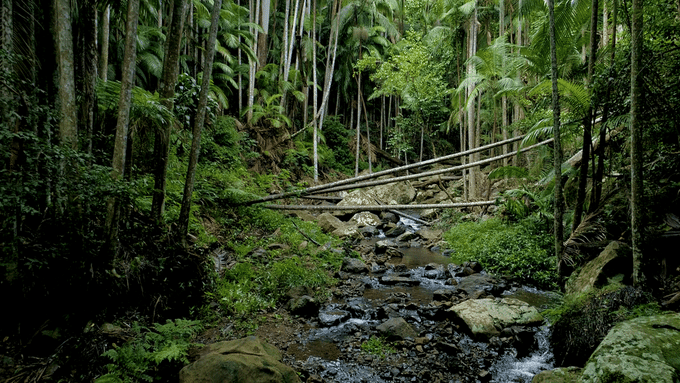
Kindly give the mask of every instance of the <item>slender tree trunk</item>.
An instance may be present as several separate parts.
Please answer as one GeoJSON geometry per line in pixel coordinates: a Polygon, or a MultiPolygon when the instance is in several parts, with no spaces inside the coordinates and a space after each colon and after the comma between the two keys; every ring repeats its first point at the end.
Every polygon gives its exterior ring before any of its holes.
{"type": "MultiPolygon", "coordinates": [[[[468,145],[470,149],[476,148],[475,121],[475,99],[468,101],[467,117],[468,129],[468,145]]],[[[477,47],[477,1],[475,0],[475,9],[472,18],[470,22],[469,31],[468,59],[475,55],[477,47]]],[[[477,196],[476,173],[476,169],[473,168],[468,170],[470,175],[469,182],[469,195],[470,199],[475,199],[477,196]]],[[[475,68],[472,62],[469,61],[467,71],[469,76],[474,76],[475,72],[475,68]]],[[[470,84],[468,88],[468,98],[472,96],[472,92],[474,88],[474,84],[470,84]]],[[[470,158],[470,163],[475,162],[476,157],[473,153],[470,158]]]]}
{"type": "MultiPolygon", "coordinates": [[[[313,112],[312,122],[313,126],[313,142],[314,174],[314,180],[315,184],[318,183],[319,164],[318,153],[318,124],[316,109],[319,107],[318,102],[317,79],[317,73],[316,66],[317,62],[316,51],[316,28],[317,0],[313,0],[312,35],[312,63],[313,85],[313,99],[314,107],[312,108],[313,112]]],[[[307,111],[305,109],[305,116],[307,111]]]]}
{"type": "MultiPolygon", "coordinates": [[[[590,212],[595,211],[601,199],[604,173],[604,163],[606,144],[605,146],[607,128],[606,130],[605,126],[609,116],[611,89],[611,85],[606,90],[605,104],[603,112],[599,138],[598,157],[597,170],[593,181],[595,192],[594,190],[590,212]]],[[[616,49],[616,35],[617,13],[617,0],[614,0],[612,14],[614,28],[611,36],[610,71],[614,66],[615,55],[616,49]]]]}
{"type": "Polygon", "coordinates": [[[55,0],[55,7],[57,51],[57,57],[59,76],[59,99],[60,121],[59,125],[60,135],[60,141],[62,145],[76,149],[78,145],[77,126],[77,110],[75,84],[73,38],[71,9],[69,0],[55,0]]]}
{"type": "MultiPolygon", "coordinates": [[[[253,58],[248,57],[249,65],[249,88],[248,95],[247,118],[247,122],[250,126],[252,120],[255,92],[255,77],[257,70],[257,62],[252,59],[253,58]]],[[[259,0],[255,0],[255,17],[253,17],[253,0],[249,0],[250,10],[249,21],[252,23],[259,23],[257,18],[259,11],[259,0]]],[[[257,42],[257,37],[258,31],[251,27],[250,30],[254,37],[257,42]]],[[[254,49],[256,52],[257,46],[255,43],[254,49]]]]}
{"type": "Polygon", "coordinates": [[[645,260],[643,254],[644,237],[643,232],[644,227],[643,160],[641,108],[641,76],[640,71],[643,46],[643,0],[632,0],[632,24],[631,33],[632,37],[631,48],[631,108],[630,112],[631,132],[631,224],[633,256],[633,282],[635,286],[643,286],[647,283],[645,272],[645,260]]]}
{"type": "MultiPolygon", "coordinates": [[[[594,106],[594,97],[591,97],[591,101],[585,116],[583,137],[582,160],[580,170],[579,186],[572,224],[572,233],[580,225],[584,208],[586,197],[588,178],[588,164],[590,160],[590,150],[592,143],[592,125],[594,106]]],[[[590,53],[588,63],[588,71],[587,86],[591,88],[594,69],[595,58],[597,51],[597,25],[599,13],[598,8],[598,0],[592,0],[591,12],[590,37],[590,53]]]]}
{"type": "Polygon", "coordinates": [[[96,1],[92,0],[82,1],[81,16],[81,24],[83,28],[82,39],[83,45],[81,54],[82,72],[82,106],[81,110],[82,114],[80,118],[82,128],[85,133],[85,153],[92,155],[92,139],[93,135],[95,110],[97,106],[96,93],[97,70],[98,68],[96,40],[97,42],[97,16],[96,1]]]}
{"type": "Polygon", "coordinates": [[[103,81],[107,81],[108,75],[108,62],[109,46],[110,24],[110,7],[108,4],[103,11],[102,22],[102,31],[101,50],[101,54],[99,60],[99,73],[100,77],[103,81]]]}
{"type": "MultiPolygon", "coordinates": [[[[174,0],[169,30],[167,35],[166,48],[160,85],[160,96],[165,107],[172,111],[174,107],[173,99],[179,72],[179,59],[181,48],[181,42],[184,29],[184,21],[186,17],[187,0],[174,0]]],[[[164,129],[155,135],[154,155],[155,163],[154,176],[155,180],[152,204],[152,216],[157,223],[161,222],[164,211],[166,188],[166,180],[169,152],[169,145],[172,123],[166,123],[164,129]]]]}
{"type": "MultiPolygon", "coordinates": [[[[360,126],[361,106],[360,104],[361,100],[361,73],[359,72],[357,76],[357,82],[358,86],[357,93],[357,110],[356,133],[356,142],[355,165],[355,176],[358,176],[359,170],[360,145],[360,126]]],[[[361,53],[361,47],[359,51],[361,53]]]]}
{"type": "MultiPolygon", "coordinates": [[[[136,54],[136,43],[139,9],[139,0],[128,0],[126,27],[125,48],[122,67],[122,72],[120,96],[118,106],[118,114],[114,147],[112,162],[112,178],[116,180],[122,179],[124,175],[130,112],[132,93],[132,89],[134,85],[134,81],[136,54]]],[[[108,205],[108,211],[106,225],[109,234],[109,238],[111,249],[115,252],[117,248],[117,236],[118,218],[120,214],[120,209],[117,203],[114,199],[110,199],[108,205]]]]}
{"type": "MultiPolygon", "coordinates": [[[[334,10],[331,18],[333,21],[329,38],[329,53],[326,64],[326,70],[324,80],[324,85],[321,105],[318,112],[319,130],[322,130],[324,120],[327,108],[333,77],[335,63],[337,55],[338,38],[339,30],[339,10],[341,5],[339,0],[334,0],[334,10]],[[330,48],[332,45],[332,52],[330,48]]],[[[339,101],[339,97],[336,101],[336,110],[335,114],[337,115],[337,104],[339,101]]]]}
{"type": "Polygon", "coordinates": [[[269,26],[270,4],[270,0],[261,0],[260,17],[260,25],[264,31],[258,34],[258,46],[257,50],[258,62],[258,67],[259,69],[263,68],[266,64],[267,56],[268,52],[267,45],[269,26]]]}
{"type": "Polygon", "coordinates": [[[558,261],[558,271],[560,270],[563,250],[563,225],[562,221],[563,213],[563,203],[561,175],[562,155],[560,125],[560,107],[558,87],[558,73],[556,49],[555,24],[554,11],[554,0],[548,0],[550,31],[550,48],[551,66],[552,88],[553,129],[554,137],[554,169],[555,177],[554,196],[555,200],[554,207],[554,213],[555,255],[558,261]]]}
{"type": "Polygon", "coordinates": [[[187,241],[189,220],[195,176],[195,172],[200,150],[200,143],[202,131],[206,115],[207,104],[215,50],[217,32],[222,0],[214,0],[214,4],[211,16],[211,22],[209,36],[207,44],[208,49],[205,54],[205,60],[201,88],[197,110],[197,115],[194,123],[192,144],[183,196],[178,225],[178,232],[179,240],[187,247],[187,241]]]}

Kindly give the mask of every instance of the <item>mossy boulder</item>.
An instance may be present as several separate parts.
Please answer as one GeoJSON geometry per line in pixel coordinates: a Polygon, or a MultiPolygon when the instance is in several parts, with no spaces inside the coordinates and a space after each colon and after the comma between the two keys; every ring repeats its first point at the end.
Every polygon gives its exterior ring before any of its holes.
{"type": "Polygon", "coordinates": [[[201,357],[195,362],[184,367],[180,372],[180,383],[293,383],[300,382],[298,375],[293,369],[281,363],[281,354],[276,348],[260,340],[256,337],[253,336],[241,339],[216,343],[206,346],[201,352],[201,357]]]}
{"type": "Polygon", "coordinates": [[[569,280],[566,286],[566,294],[577,294],[584,293],[594,288],[600,288],[608,284],[611,280],[616,279],[623,281],[629,278],[632,272],[632,268],[631,249],[625,244],[617,241],[613,241],[604,249],[600,255],[588,263],[577,273],[576,277],[569,280]]]}
{"type": "Polygon", "coordinates": [[[495,299],[487,298],[485,299],[473,299],[465,301],[450,308],[448,311],[453,313],[456,317],[463,321],[473,335],[479,338],[487,338],[500,335],[502,329],[515,325],[539,325],[543,322],[543,318],[538,312],[536,308],[523,301],[513,298],[509,298],[495,299]]]}
{"type": "Polygon", "coordinates": [[[534,376],[531,383],[579,383],[581,375],[582,369],[577,367],[567,367],[565,368],[558,368],[553,370],[543,371],[534,376]]]}
{"type": "Polygon", "coordinates": [[[611,330],[589,359],[583,372],[582,382],[586,383],[605,382],[612,382],[641,383],[645,382],[664,383],[675,383],[680,382],[680,313],[640,317],[619,323],[611,330]]]}

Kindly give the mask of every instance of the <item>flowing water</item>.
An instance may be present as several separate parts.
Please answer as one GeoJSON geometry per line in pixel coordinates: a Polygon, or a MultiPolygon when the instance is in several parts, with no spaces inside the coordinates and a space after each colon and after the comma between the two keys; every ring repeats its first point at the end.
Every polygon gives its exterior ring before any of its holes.
{"type": "MultiPolygon", "coordinates": [[[[378,276],[366,276],[361,279],[365,287],[362,296],[338,300],[323,308],[319,316],[320,323],[301,336],[301,342],[287,350],[299,360],[306,360],[305,364],[324,381],[356,383],[362,382],[427,381],[419,376],[419,362],[423,356],[409,351],[386,356],[378,366],[377,358],[361,352],[360,345],[369,339],[376,326],[383,322],[376,313],[390,303],[399,301],[399,296],[410,303],[399,309],[398,314],[428,338],[436,340],[442,334],[435,331],[440,322],[419,316],[418,309],[432,304],[434,291],[446,289],[455,291],[456,287],[445,284],[447,278],[445,270],[451,259],[424,248],[399,248],[404,257],[391,259],[386,266],[402,265],[400,274],[391,266],[383,276],[404,276],[418,283],[414,286],[385,286],[378,276]],[[433,267],[433,263],[445,267],[433,267]],[[393,367],[385,367],[385,363],[393,367]]],[[[430,360],[439,360],[448,367],[447,373],[456,368],[483,369],[490,374],[490,381],[500,383],[529,382],[537,372],[553,368],[553,357],[548,340],[550,331],[549,326],[543,326],[535,332],[536,349],[526,356],[518,358],[516,349],[511,348],[491,349],[488,343],[476,341],[465,334],[456,332],[449,334],[456,342],[451,351],[441,353],[430,360]]],[[[556,296],[530,287],[514,287],[504,292],[503,296],[517,298],[539,308],[546,308],[556,296]]],[[[420,226],[411,220],[402,218],[401,223],[407,225],[409,231],[416,231],[420,226]]],[[[447,375],[457,377],[438,381],[477,381],[469,376],[447,375]]],[[[488,376],[478,381],[489,381],[488,376]]],[[[369,243],[374,244],[378,239],[372,239],[369,243]]],[[[429,353],[438,353],[430,349],[429,353]]]]}

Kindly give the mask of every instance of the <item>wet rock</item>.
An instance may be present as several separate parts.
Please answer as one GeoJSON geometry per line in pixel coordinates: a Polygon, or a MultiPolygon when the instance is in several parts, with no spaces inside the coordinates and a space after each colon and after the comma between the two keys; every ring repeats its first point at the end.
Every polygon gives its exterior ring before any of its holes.
{"type": "Polygon", "coordinates": [[[349,273],[357,274],[362,273],[367,273],[369,270],[365,263],[361,260],[356,258],[345,257],[342,264],[341,269],[343,271],[349,273]]]}
{"type": "Polygon", "coordinates": [[[353,317],[362,318],[370,318],[371,314],[374,310],[371,304],[362,298],[352,298],[347,303],[347,307],[350,312],[355,316],[353,317]]]}
{"type": "Polygon", "coordinates": [[[453,296],[453,290],[449,289],[440,289],[433,292],[433,300],[436,301],[449,301],[453,296]]]}
{"type": "Polygon", "coordinates": [[[447,271],[447,276],[453,278],[457,277],[462,276],[462,267],[452,263],[446,265],[447,271]]]}
{"type": "Polygon", "coordinates": [[[281,354],[276,348],[260,340],[255,336],[231,341],[220,342],[208,345],[201,350],[201,357],[195,362],[186,366],[180,371],[179,382],[184,383],[215,382],[232,382],[239,381],[257,383],[263,382],[274,383],[287,383],[300,382],[298,375],[292,368],[281,363],[281,354]]]}
{"type": "Polygon", "coordinates": [[[518,358],[525,357],[537,348],[537,342],[535,338],[535,334],[532,329],[520,326],[512,326],[501,331],[501,336],[509,336],[512,340],[512,346],[516,349],[518,358]]]}
{"type": "Polygon", "coordinates": [[[603,286],[608,283],[608,279],[614,278],[615,276],[620,275],[620,279],[625,279],[629,278],[632,272],[632,261],[626,259],[631,256],[631,251],[629,247],[623,243],[615,241],[609,244],[599,256],[585,265],[575,278],[570,278],[566,286],[566,290],[567,294],[575,294],[582,293],[594,288],[603,286]]]}
{"type": "Polygon", "coordinates": [[[375,247],[375,252],[376,254],[380,254],[384,253],[390,248],[396,247],[396,243],[393,241],[388,239],[386,240],[381,240],[376,242],[375,247]]]}
{"type": "Polygon", "coordinates": [[[410,232],[407,231],[397,237],[396,240],[399,242],[408,242],[415,239],[419,238],[417,234],[410,232]]]}
{"type": "Polygon", "coordinates": [[[399,317],[398,317],[388,319],[388,320],[375,328],[375,329],[388,338],[388,340],[403,340],[409,338],[414,338],[418,335],[413,328],[403,318],[399,317]]]}
{"type": "Polygon", "coordinates": [[[583,371],[581,381],[585,383],[608,381],[615,377],[616,381],[673,383],[677,382],[680,374],[680,313],[641,317],[619,323],[610,330],[608,334],[589,359],[583,371]]]}
{"type": "Polygon", "coordinates": [[[442,237],[441,236],[443,232],[442,230],[438,230],[427,228],[422,228],[416,232],[423,239],[427,241],[435,241],[442,237]]]}
{"type": "Polygon", "coordinates": [[[378,235],[378,231],[376,227],[374,226],[367,226],[360,228],[359,231],[364,237],[369,238],[373,237],[378,235]]]}
{"type": "Polygon", "coordinates": [[[446,280],[445,285],[450,286],[456,286],[458,285],[458,281],[457,280],[453,278],[450,278],[446,280]]]}
{"type": "Polygon", "coordinates": [[[458,304],[447,310],[457,318],[463,321],[471,333],[475,336],[488,339],[493,336],[498,336],[503,328],[514,325],[537,325],[541,323],[543,319],[536,308],[531,306],[528,303],[512,298],[497,299],[471,299],[458,304]]]}
{"type": "Polygon", "coordinates": [[[442,250],[442,255],[448,257],[453,256],[451,255],[455,254],[455,250],[451,249],[447,249],[443,251],[442,250]]]}
{"type": "Polygon", "coordinates": [[[397,237],[406,232],[406,228],[402,225],[398,225],[386,231],[385,234],[388,237],[397,237]]]}
{"type": "Polygon", "coordinates": [[[327,327],[334,326],[346,320],[350,317],[350,313],[348,311],[336,309],[330,309],[332,310],[322,311],[319,314],[319,321],[321,325],[327,327]]]}
{"type": "Polygon", "coordinates": [[[397,273],[403,273],[408,272],[408,267],[404,264],[395,264],[393,270],[397,273]]]}
{"type": "Polygon", "coordinates": [[[499,280],[491,276],[483,274],[475,273],[475,274],[462,278],[459,282],[457,286],[459,290],[463,290],[470,296],[474,295],[479,296],[485,295],[490,296],[499,294],[497,286],[499,280]]]}
{"type": "Polygon", "coordinates": [[[396,214],[389,212],[382,212],[381,215],[382,220],[388,223],[395,223],[399,222],[400,218],[396,214]]]}
{"type": "Polygon", "coordinates": [[[413,286],[420,285],[421,282],[418,280],[406,277],[394,276],[384,276],[380,278],[380,282],[385,285],[392,285],[403,284],[409,286],[413,286]]]}

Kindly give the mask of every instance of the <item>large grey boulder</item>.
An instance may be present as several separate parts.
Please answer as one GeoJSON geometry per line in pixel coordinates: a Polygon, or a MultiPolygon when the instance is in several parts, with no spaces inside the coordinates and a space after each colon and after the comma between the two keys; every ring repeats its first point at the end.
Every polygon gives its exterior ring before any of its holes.
{"type": "Polygon", "coordinates": [[[350,222],[355,222],[358,227],[375,226],[379,226],[382,222],[380,218],[376,214],[368,212],[361,212],[354,215],[350,220],[350,222]]]}
{"type": "Polygon", "coordinates": [[[401,204],[407,204],[413,201],[417,191],[407,182],[397,182],[392,184],[380,185],[369,188],[355,190],[349,193],[338,204],[338,206],[371,205],[377,205],[376,199],[381,203],[390,205],[401,204]]]}
{"type": "Polygon", "coordinates": [[[366,264],[362,260],[355,258],[345,257],[342,262],[341,271],[357,274],[362,273],[367,273],[369,270],[366,264]]]}
{"type": "Polygon", "coordinates": [[[414,338],[418,335],[413,328],[403,318],[399,317],[395,317],[389,319],[385,322],[375,328],[382,334],[390,340],[403,340],[407,338],[414,338]]]}
{"type": "Polygon", "coordinates": [[[299,377],[293,369],[281,363],[281,354],[276,348],[260,340],[255,336],[236,340],[220,342],[208,345],[201,350],[201,357],[195,362],[184,367],[180,372],[179,383],[238,383],[242,382],[257,383],[291,383],[300,382],[299,377]]]}
{"type": "Polygon", "coordinates": [[[496,299],[487,298],[483,299],[471,299],[458,304],[447,310],[463,321],[473,335],[480,338],[487,338],[500,335],[502,329],[514,325],[540,325],[543,319],[536,308],[523,301],[513,298],[508,298],[496,299]]]}
{"type": "Polygon", "coordinates": [[[618,324],[611,330],[589,359],[584,369],[581,381],[585,383],[606,382],[623,382],[636,383],[640,382],[671,383],[680,382],[680,313],[669,314],[635,318],[618,324]]]}
{"type": "Polygon", "coordinates": [[[324,232],[328,233],[332,232],[337,229],[341,228],[345,226],[343,222],[332,214],[326,212],[321,214],[317,218],[317,224],[321,227],[324,232]]]}
{"type": "Polygon", "coordinates": [[[632,272],[632,260],[630,257],[631,251],[629,247],[621,242],[613,241],[604,249],[600,255],[593,260],[589,262],[583,267],[575,278],[569,280],[566,286],[566,294],[579,294],[587,291],[593,288],[598,288],[607,284],[609,278],[614,278],[615,276],[626,277],[630,276],[632,272]]]}

